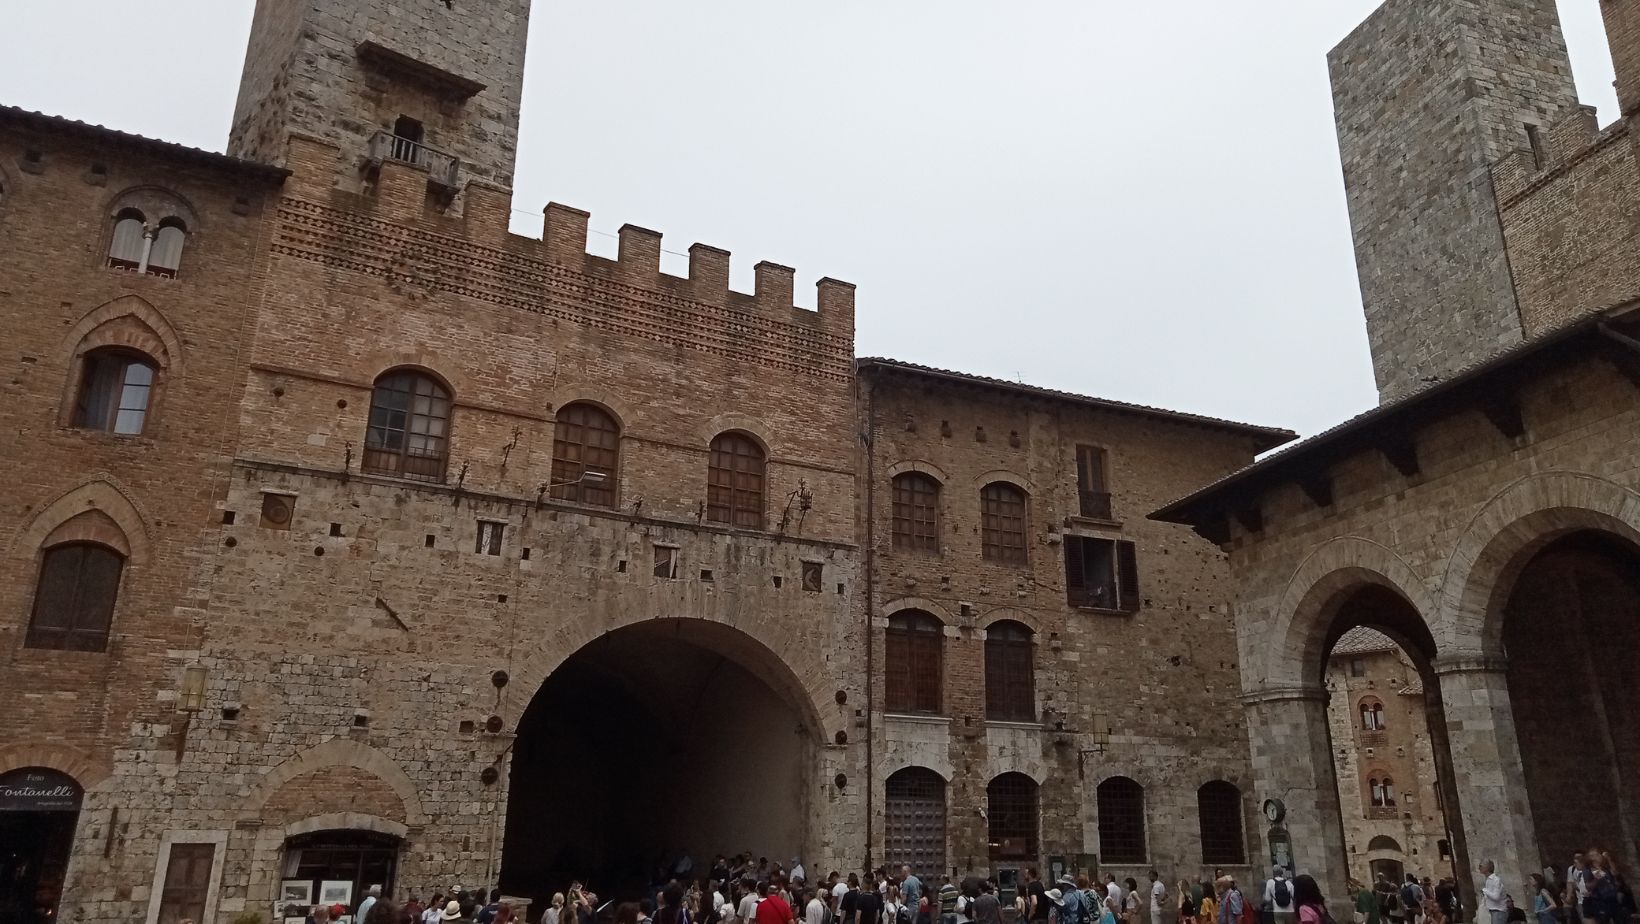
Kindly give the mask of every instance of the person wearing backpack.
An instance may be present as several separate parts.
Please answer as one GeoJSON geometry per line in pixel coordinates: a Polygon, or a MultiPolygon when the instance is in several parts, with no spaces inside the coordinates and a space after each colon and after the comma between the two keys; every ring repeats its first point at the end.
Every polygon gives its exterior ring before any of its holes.
{"type": "Polygon", "coordinates": [[[1297,910],[1294,901],[1292,882],[1287,878],[1285,869],[1279,865],[1272,868],[1272,876],[1266,883],[1264,894],[1264,908],[1271,913],[1274,924],[1297,924],[1297,910]]]}
{"type": "Polygon", "coordinates": [[[1318,885],[1314,878],[1306,874],[1296,877],[1292,882],[1292,896],[1299,924],[1334,924],[1318,885]]]}
{"type": "Polygon", "coordinates": [[[1409,873],[1406,877],[1406,881],[1401,885],[1399,895],[1405,914],[1406,920],[1411,924],[1415,924],[1421,916],[1424,894],[1414,875],[1409,873]]]}
{"type": "Polygon", "coordinates": [[[1056,890],[1061,893],[1057,906],[1057,924],[1090,924],[1085,893],[1077,887],[1077,883],[1067,875],[1061,877],[1056,883],[1056,890]]]}
{"type": "Polygon", "coordinates": [[[1214,882],[1220,896],[1217,920],[1216,924],[1240,924],[1250,910],[1241,892],[1236,886],[1233,877],[1223,876],[1214,882]]]}

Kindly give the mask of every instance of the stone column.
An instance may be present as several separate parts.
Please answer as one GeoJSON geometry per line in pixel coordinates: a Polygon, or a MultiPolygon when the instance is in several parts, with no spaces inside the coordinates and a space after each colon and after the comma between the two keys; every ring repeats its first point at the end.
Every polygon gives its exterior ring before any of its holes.
{"type": "MultiPolygon", "coordinates": [[[[1287,806],[1285,825],[1291,837],[1296,871],[1314,876],[1332,902],[1346,899],[1348,870],[1343,828],[1331,752],[1326,690],[1319,684],[1267,685],[1242,694],[1248,729],[1256,803],[1278,798],[1287,806]]],[[[1259,856],[1249,857],[1257,874],[1255,882],[1240,884],[1248,896],[1261,896],[1264,877],[1268,875],[1270,863],[1267,827],[1260,815],[1259,856]]]]}
{"type": "Polygon", "coordinates": [[[1479,876],[1474,869],[1484,860],[1493,859],[1504,882],[1511,887],[1542,867],[1507,685],[1504,658],[1478,653],[1459,653],[1438,658],[1432,667],[1439,680],[1457,794],[1456,817],[1448,822],[1462,834],[1456,858],[1468,866],[1466,875],[1478,890],[1479,876]]]}

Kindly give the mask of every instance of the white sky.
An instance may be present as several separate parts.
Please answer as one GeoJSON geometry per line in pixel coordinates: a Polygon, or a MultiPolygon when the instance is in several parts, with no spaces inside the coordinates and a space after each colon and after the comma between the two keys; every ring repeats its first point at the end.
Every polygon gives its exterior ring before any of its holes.
{"type": "MultiPolygon", "coordinates": [[[[812,281],[827,274],[859,284],[858,351],[1059,388],[1315,432],[1375,403],[1333,128],[1325,53],[1377,5],[1377,0],[1126,0],[688,0],[535,0],[516,195],[516,230],[539,235],[539,208],[553,200],[591,210],[593,230],[611,233],[627,221],[663,232],[665,249],[682,253],[696,240],[733,250],[735,288],[750,291],[752,265],[765,258],[798,268],[800,304],[813,305],[812,281]]],[[[0,101],[214,150],[224,148],[254,0],[56,0],[8,5],[6,51],[0,58],[0,101]]],[[[1617,113],[1597,0],[1559,0],[1581,93],[1607,121],[1617,113]]],[[[593,234],[593,251],[613,255],[615,239],[593,234]]],[[[665,255],[662,268],[683,275],[685,258],[665,255]]]]}

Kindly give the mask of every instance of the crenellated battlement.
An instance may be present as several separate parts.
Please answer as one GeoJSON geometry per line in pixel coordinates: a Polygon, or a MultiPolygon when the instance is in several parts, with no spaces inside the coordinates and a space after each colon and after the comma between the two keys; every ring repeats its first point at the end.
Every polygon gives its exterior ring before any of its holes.
{"type": "Polygon", "coordinates": [[[587,251],[590,212],[553,202],[543,209],[542,236],[538,239],[511,232],[511,191],[480,181],[468,182],[452,202],[418,166],[389,160],[370,166],[362,193],[335,187],[336,164],[350,154],[322,140],[294,135],[289,146],[286,222],[276,242],[276,251],[386,278],[421,295],[447,292],[694,347],[791,370],[847,375],[852,365],[855,285],[828,277],[818,280],[815,310],[795,306],[795,270],[770,261],[756,263],[754,292],[744,294],[730,288],[730,252],[701,242],[688,247],[689,273],[681,277],[661,271],[662,234],[633,224],[621,226],[614,260],[587,251]]]}

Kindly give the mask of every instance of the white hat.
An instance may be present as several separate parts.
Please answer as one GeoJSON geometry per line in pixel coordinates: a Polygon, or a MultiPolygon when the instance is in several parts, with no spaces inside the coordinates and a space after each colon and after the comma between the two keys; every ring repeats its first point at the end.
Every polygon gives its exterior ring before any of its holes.
{"type": "Polygon", "coordinates": [[[1060,889],[1051,889],[1046,891],[1046,897],[1050,899],[1055,905],[1063,905],[1063,894],[1060,889]]]}
{"type": "Polygon", "coordinates": [[[447,903],[444,911],[440,915],[440,920],[447,921],[458,920],[462,915],[459,901],[452,900],[447,903]]]}

